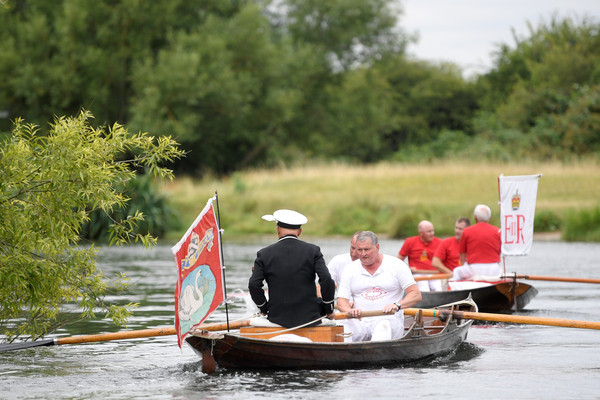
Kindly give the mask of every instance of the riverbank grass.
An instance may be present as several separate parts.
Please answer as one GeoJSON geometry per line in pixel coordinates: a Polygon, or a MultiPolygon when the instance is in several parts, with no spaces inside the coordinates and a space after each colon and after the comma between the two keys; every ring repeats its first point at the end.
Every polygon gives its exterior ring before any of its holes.
{"type": "Polygon", "coordinates": [[[455,219],[462,216],[472,217],[473,207],[479,203],[489,204],[493,211],[492,223],[499,225],[498,204],[498,178],[499,174],[510,175],[544,174],[539,182],[536,212],[536,232],[560,231],[566,217],[582,210],[593,210],[599,207],[600,191],[600,166],[596,162],[589,161],[570,164],[551,163],[518,165],[494,163],[446,162],[407,165],[384,163],[366,166],[329,164],[239,172],[224,179],[209,177],[199,180],[180,177],[162,188],[175,208],[180,211],[183,227],[181,232],[171,232],[174,237],[181,235],[201,210],[209,197],[218,191],[222,227],[231,235],[257,235],[273,233],[273,225],[259,218],[281,208],[295,209],[306,215],[310,221],[304,228],[304,235],[323,236],[349,235],[358,229],[368,229],[385,236],[399,238],[415,235],[418,221],[428,219],[434,223],[437,237],[452,236],[455,219]]]}

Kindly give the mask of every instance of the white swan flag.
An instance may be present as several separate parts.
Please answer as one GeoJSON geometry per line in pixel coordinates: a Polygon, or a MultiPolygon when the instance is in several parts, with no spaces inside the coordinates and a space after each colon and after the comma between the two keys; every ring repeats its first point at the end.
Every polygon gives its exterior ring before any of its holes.
{"type": "Polygon", "coordinates": [[[184,236],[171,250],[174,254],[177,268],[177,282],[175,294],[175,326],[180,348],[188,333],[205,320],[224,300],[224,283],[219,226],[215,214],[213,203],[217,196],[209,199],[206,205],[184,236]]]}

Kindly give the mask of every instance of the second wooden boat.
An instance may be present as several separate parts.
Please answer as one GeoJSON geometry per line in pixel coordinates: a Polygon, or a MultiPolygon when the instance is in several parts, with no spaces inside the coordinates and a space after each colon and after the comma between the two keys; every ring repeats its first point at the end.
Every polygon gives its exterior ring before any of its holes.
{"type": "Polygon", "coordinates": [[[420,308],[432,308],[440,305],[458,301],[466,298],[470,295],[475,302],[481,312],[508,312],[522,310],[539,293],[533,286],[514,279],[505,279],[494,281],[449,281],[450,290],[430,292],[422,292],[422,301],[418,303],[415,307],[420,308]]]}

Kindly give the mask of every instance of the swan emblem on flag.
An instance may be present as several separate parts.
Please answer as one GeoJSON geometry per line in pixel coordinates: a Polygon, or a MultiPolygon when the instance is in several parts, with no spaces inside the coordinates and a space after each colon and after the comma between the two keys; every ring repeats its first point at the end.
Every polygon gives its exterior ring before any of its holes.
{"type": "Polygon", "coordinates": [[[215,280],[208,265],[202,265],[192,272],[188,276],[184,281],[182,287],[181,295],[179,299],[179,317],[180,321],[190,321],[194,314],[198,313],[201,309],[209,307],[213,297],[216,286],[215,280]]]}

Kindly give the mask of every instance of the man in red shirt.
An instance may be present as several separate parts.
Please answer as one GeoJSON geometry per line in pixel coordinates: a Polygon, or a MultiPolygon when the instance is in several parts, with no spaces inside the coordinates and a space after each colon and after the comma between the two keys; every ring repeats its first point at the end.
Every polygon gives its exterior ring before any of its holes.
{"type": "Polygon", "coordinates": [[[476,275],[487,277],[497,277],[503,273],[500,264],[501,242],[501,234],[499,228],[488,223],[491,217],[491,211],[489,207],[482,204],[475,206],[474,213],[476,224],[464,229],[459,245],[460,259],[463,265],[454,269],[453,274],[453,280],[460,280],[469,279],[476,275]]]}
{"type": "Polygon", "coordinates": [[[444,238],[436,250],[432,262],[432,266],[438,270],[438,272],[446,274],[449,273],[451,274],[454,269],[462,264],[460,261],[459,244],[463,230],[471,224],[469,218],[461,217],[455,221],[455,237],[444,238]]]}
{"type": "MultiPolygon", "coordinates": [[[[403,261],[407,258],[410,269],[413,274],[434,274],[438,271],[430,264],[436,249],[442,240],[434,236],[434,225],[430,221],[423,220],[418,225],[418,235],[406,239],[399,252],[398,257],[403,261]]],[[[441,290],[441,280],[429,280],[427,281],[417,281],[418,286],[421,291],[430,291],[441,290]]]]}

